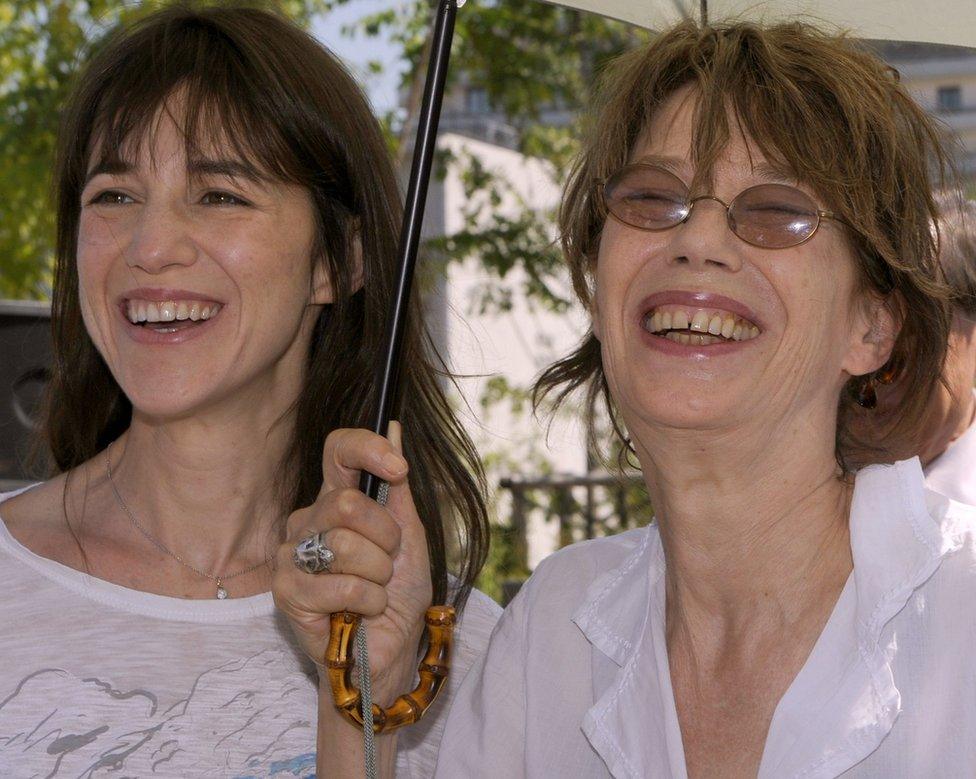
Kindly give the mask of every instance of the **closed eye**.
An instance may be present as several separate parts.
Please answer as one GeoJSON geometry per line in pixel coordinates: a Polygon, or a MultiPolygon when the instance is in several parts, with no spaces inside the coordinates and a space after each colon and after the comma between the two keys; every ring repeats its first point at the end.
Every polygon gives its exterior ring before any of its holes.
{"type": "Polygon", "coordinates": [[[631,201],[648,201],[670,203],[683,203],[685,199],[681,194],[654,189],[644,188],[645,189],[635,188],[634,190],[620,194],[622,198],[631,201]]]}

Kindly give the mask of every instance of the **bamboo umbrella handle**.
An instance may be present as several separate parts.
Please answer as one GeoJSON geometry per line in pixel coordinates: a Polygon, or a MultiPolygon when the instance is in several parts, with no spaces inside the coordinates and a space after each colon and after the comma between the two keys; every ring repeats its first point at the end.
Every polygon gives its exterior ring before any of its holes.
{"type": "MultiPolygon", "coordinates": [[[[428,648],[419,666],[419,683],[414,690],[399,696],[387,709],[373,703],[373,731],[378,735],[417,722],[434,702],[449,675],[453,642],[453,631],[456,619],[454,608],[449,606],[432,606],[426,611],[425,620],[428,637],[428,648]]],[[[355,664],[352,653],[352,643],[362,616],[348,612],[339,612],[331,615],[331,631],[325,657],[325,662],[336,706],[348,720],[363,729],[360,692],[354,685],[352,675],[355,664]]]]}

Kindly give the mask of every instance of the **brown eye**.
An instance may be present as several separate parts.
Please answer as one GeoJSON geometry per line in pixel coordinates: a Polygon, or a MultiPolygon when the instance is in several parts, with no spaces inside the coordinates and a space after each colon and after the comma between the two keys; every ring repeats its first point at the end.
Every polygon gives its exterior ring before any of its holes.
{"type": "Polygon", "coordinates": [[[250,204],[248,202],[232,194],[222,191],[212,191],[205,194],[201,200],[204,205],[231,206],[245,206],[250,204]]]}
{"type": "Polygon", "coordinates": [[[134,202],[130,196],[122,192],[112,190],[109,190],[98,193],[88,202],[92,205],[124,205],[130,202],[134,202]]]}

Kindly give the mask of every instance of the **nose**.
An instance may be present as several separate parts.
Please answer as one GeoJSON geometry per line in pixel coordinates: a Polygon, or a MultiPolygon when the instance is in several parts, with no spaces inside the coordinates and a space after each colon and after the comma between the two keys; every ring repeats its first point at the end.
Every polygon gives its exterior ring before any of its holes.
{"type": "Polygon", "coordinates": [[[741,269],[742,264],[740,254],[743,243],[733,233],[728,222],[728,212],[726,204],[715,195],[703,195],[692,200],[690,214],[686,220],[672,229],[673,236],[670,247],[671,260],[673,264],[694,266],[699,269],[712,268],[722,268],[734,271],[741,269]]]}
{"type": "Polygon", "coordinates": [[[126,253],[126,263],[131,268],[138,268],[150,274],[159,274],[173,267],[193,265],[197,258],[197,246],[193,240],[188,219],[178,204],[158,202],[145,204],[140,210],[126,253]]]}

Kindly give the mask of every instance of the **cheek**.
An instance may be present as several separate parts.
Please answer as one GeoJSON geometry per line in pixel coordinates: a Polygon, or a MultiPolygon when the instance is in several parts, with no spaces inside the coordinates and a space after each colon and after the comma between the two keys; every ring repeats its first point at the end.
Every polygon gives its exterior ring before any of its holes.
{"type": "Polygon", "coordinates": [[[272,230],[246,231],[234,241],[212,241],[205,247],[205,253],[216,260],[226,275],[237,288],[247,310],[257,311],[262,318],[278,318],[289,320],[293,318],[292,310],[300,311],[307,301],[310,287],[311,262],[310,257],[311,239],[304,236],[298,225],[288,225],[272,230]]]}
{"type": "Polygon", "coordinates": [[[108,215],[87,210],[82,210],[79,221],[78,232],[78,249],[79,255],[83,252],[89,255],[115,256],[122,252],[127,244],[135,227],[134,222],[134,211],[120,209],[119,211],[108,215]]]}
{"type": "Polygon", "coordinates": [[[802,354],[814,350],[832,353],[846,350],[853,326],[853,278],[849,271],[826,257],[790,257],[789,262],[779,263],[770,280],[785,310],[786,315],[787,341],[802,354]]]}
{"type": "Polygon", "coordinates": [[[624,228],[610,219],[605,226],[601,239],[594,276],[596,289],[594,299],[598,310],[601,327],[605,330],[626,314],[626,308],[630,302],[627,295],[637,277],[652,272],[649,265],[653,252],[651,239],[631,228],[624,228]]]}
{"type": "MultiPolygon", "coordinates": [[[[99,328],[97,321],[97,312],[106,310],[110,304],[108,282],[114,256],[117,252],[108,251],[109,244],[99,235],[97,227],[86,223],[84,219],[80,226],[76,257],[76,271],[78,279],[79,302],[84,323],[88,331],[97,344],[99,328]]],[[[91,222],[100,220],[86,220],[91,222]]]]}

